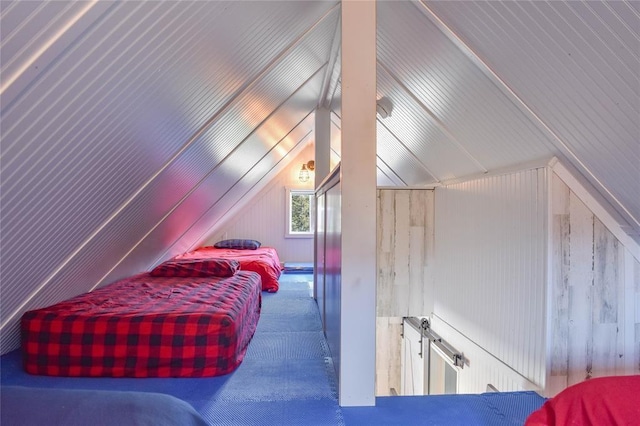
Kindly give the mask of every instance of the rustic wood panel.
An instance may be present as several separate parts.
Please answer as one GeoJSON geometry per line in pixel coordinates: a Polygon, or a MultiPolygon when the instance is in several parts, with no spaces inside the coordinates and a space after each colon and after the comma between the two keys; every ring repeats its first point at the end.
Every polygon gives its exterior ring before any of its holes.
{"type": "Polygon", "coordinates": [[[611,375],[616,373],[616,367],[619,356],[619,347],[618,302],[618,295],[621,290],[619,279],[620,264],[617,239],[608,231],[601,221],[594,217],[594,232],[593,257],[594,271],[593,312],[594,330],[593,339],[594,345],[592,375],[597,376],[611,375]]]}
{"type": "Polygon", "coordinates": [[[594,218],[594,299],[594,322],[598,324],[608,324],[617,323],[618,317],[618,300],[617,295],[619,287],[619,272],[620,263],[618,259],[618,241],[604,226],[597,218],[594,218]]]}
{"type": "Polygon", "coordinates": [[[625,299],[625,294],[633,294],[626,291],[629,284],[629,275],[627,271],[627,254],[629,253],[621,242],[616,239],[617,245],[617,266],[618,272],[617,295],[618,314],[617,317],[617,330],[616,328],[617,338],[615,364],[616,374],[627,374],[627,371],[632,372],[633,349],[631,344],[629,352],[627,350],[627,341],[630,336],[629,332],[633,330],[633,321],[628,321],[627,303],[625,299]]]}
{"type": "Polygon", "coordinates": [[[376,396],[392,396],[391,389],[399,393],[401,384],[401,347],[402,343],[401,339],[402,317],[378,317],[376,324],[376,396]]]}
{"type": "Polygon", "coordinates": [[[587,208],[572,192],[570,196],[570,222],[571,232],[569,238],[570,245],[569,292],[569,329],[568,384],[572,385],[591,377],[593,361],[593,216],[587,208]]]}
{"type": "Polygon", "coordinates": [[[411,316],[423,316],[431,313],[433,304],[433,196],[433,190],[396,190],[378,190],[378,227],[377,231],[378,253],[377,316],[382,317],[411,316]]]}
{"type": "Polygon", "coordinates": [[[552,276],[552,284],[549,297],[550,309],[554,314],[552,320],[552,338],[551,345],[550,376],[555,377],[555,383],[562,388],[567,387],[568,365],[569,313],[569,290],[568,286],[570,253],[569,252],[570,219],[569,208],[569,188],[560,181],[558,177],[554,175],[552,189],[552,248],[552,268],[550,272],[552,276]]]}
{"type": "Polygon", "coordinates": [[[411,281],[409,272],[410,260],[410,205],[409,200],[410,191],[406,190],[402,190],[395,193],[394,226],[393,232],[395,233],[395,245],[392,249],[393,255],[393,262],[392,266],[394,273],[394,279],[391,285],[392,289],[392,311],[385,314],[392,316],[409,316],[409,301],[411,281]]]}
{"type": "Polygon", "coordinates": [[[617,371],[616,366],[616,362],[618,357],[617,344],[617,324],[594,324],[593,331],[593,341],[595,342],[593,346],[593,361],[591,373],[591,377],[598,377],[615,375],[617,371]]]}
{"type": "Polygon", "coordinates": [[[552,282],[549,297],[551,317],[550,367],[547,395],[551,396],[563,388],[591,377],[618,374],[640,374],[640,300],[640,266],[632,254],[555,174],[552,186],[551,278],[552,282]],[[564,296],[567,289],[568,299],[564,296]]]}
{"type": "Polygon", "coordinates": [[[391,316],[387,314],[393,311],[392,305],[393,297],[393,284],[395,277],[395,271],[392,266],[394,261],[395,231],[395,199],[394,192],[390,191],[378,191],[377,210],[377,218],[378,222],[377,231],[377,238],[378,250],[377,248],[378,262],[377,293],[377,317],[391,316]]]}

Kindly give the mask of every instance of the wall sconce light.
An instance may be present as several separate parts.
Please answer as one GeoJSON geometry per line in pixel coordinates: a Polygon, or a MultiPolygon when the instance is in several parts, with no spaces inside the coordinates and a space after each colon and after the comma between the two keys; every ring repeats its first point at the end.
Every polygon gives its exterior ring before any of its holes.
{"type": "Polygon", "coordinates": [[[376,105],[376,110],[378,115],[383,119],[387,118],[387,117],[391,116],[391,114],[393,107],[392,103],[390,99],[386,97],[381,97],[383,98],[378,99],[376,105]]]}
{"type": "Polygon", "coordinates": [[[306,163],[303,163],[298,177],[300,182],[305,182],[309,181],[310,177],[310,171],[316,170],[315,169],[315,163],[312,159],[306,163]]]}

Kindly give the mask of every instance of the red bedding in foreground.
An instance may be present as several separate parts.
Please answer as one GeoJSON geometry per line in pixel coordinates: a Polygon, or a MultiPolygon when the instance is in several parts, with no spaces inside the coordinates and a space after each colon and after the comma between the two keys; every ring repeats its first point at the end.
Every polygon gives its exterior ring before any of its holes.
{"type": "Polygon", "coordinates": [[[281,273],[281,267],[279,258],[275,248],[269,247],[261,247],[255,250],[219,249],[212,246],[205,246],[184,254],[176,256],[175,259],[194,258],[217,258],[234,259],[240,262],[240,269],[246,271],[251,271],[259,273],[262,280],[262,290],[269,292],[276,292],[279,288],[278,280],[281,273]]]}
{"type": "Polygon", "coordinates": [[[23,313],[21,324],[24,368],[28,373],[55,376],[166,377],[189,377],[214,376],[230,373],[240,364],[256,328],[260,314],[261,300],[260,280],[256,273],[240,271],[230,278],[208,277],[153,277],[146,273],[128,278],[52,306],[23,313]]]}
{"type": "Polygon", "coordinates": [[[640,374],[632,376],[613,376],[594,378],[572,385],[565,389],[554,397],[546,401],[541,408],[533,412],[526,420],[526,426],[579,425],[640,425],[640,374]]]}

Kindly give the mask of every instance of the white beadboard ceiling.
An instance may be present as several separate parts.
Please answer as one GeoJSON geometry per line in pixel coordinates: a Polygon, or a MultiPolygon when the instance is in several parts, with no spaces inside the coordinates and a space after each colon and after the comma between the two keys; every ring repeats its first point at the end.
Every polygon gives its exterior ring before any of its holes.
{"type": "MultiPolygon", "coordinates": [[[[313,139],[313,111],[319,104],[332,108],[332,164],[340,156],[340,1],[227,1],[137,2],[7,1],[0,2],[0,102],[1,108],[0,193],[1,272],[0,353],[19,345],[18,322],[23,311],[58,301],[144,269],[205,239],[291,160],[302,146],[313,139]]],[[[640,5],[626,1],[597,2],[477,1],[382,1],[378,3],[378,96],[392,99],[392,116],[378,121],[378,183],[382,186],[430,185],[556,156],[577,170],[610,206],[631,235],[640,242],[640,5]]]]}

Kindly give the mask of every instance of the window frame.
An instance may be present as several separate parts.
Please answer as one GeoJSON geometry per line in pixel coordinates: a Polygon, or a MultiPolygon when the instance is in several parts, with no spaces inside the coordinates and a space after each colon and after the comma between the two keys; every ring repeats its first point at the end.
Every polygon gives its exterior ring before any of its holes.
{"type": "Polygon", "coordinates": [[[285,238],[314,238],[315,232],[315,192],[313,189],[297,188],[292,188],[286,187],[285,204],[285,209],[286,213],[285,220],[285,238]],[[292,195],[309,195],[310,197],[309,215],[310,225],[310,232],[295,232],[291,231],[291,223],[292,225],[291,217],[292,209],[291,207],[292,195]]]}

